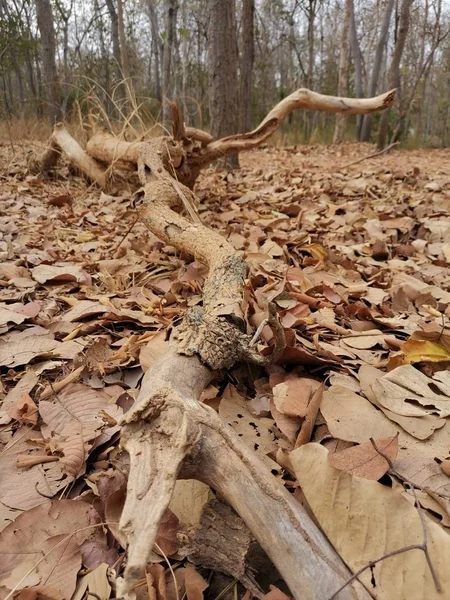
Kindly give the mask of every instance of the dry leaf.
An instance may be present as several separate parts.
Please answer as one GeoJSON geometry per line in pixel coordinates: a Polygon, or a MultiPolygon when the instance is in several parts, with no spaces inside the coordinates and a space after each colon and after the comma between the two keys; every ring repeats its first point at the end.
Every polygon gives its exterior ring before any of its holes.
{"type": "MultiPolygon", "coordinates": [[[[375,448],[371,442],[359,445],[328,455],[328,461],[335,468],[355,476],[376,481],[380,479],[389,469],[389,464],[386,460],[375,448]]],[[[398,436],[388,438],[375,440],[377,448],[393,462],[397,456],[398,450],[398,436]]]]}
{"type": "MultiPolygon", "coordinates": [[[[395,491],[376,482],[358,478],[333,468],[329,463],[326,449],[317,444],[308,444],[290,453],[290,457],[299,483],[315,518],[343,560],[354,571],[381,557],[388,552],[399,549],[410,544],[419,544],[423,542],[422,524],[417,509],[395,491]]],[[[426,518],[428,544],[431,560],[443,590],[442,594],[437,592],[424,553],[418,550],[402,553],[378,563],[371,569],[366,570],[359,578],[377,600],[440,600],[450,594],[450,536],[438,525],[426,518]]]]}
{"type": "Polygon", "coordinates": [[[409,338],[401,347],[401,351],[404,356],[403,362],[406,363],[429,362],[433,362],[450,361],[450,352],[445,348],[436,342],[413,339],[409,338]]]}
{"type": "Polygon", "coordinates": [[[305,417],[310,399],[321,383],[312,379],[296,377],[288,377],[284,382],[280,383],[273,388],[273,395],[274,403],[278,411],[290,417],[305,417]]]}
{"type": "Polygon", "coordinates": [[[9,575],[23,563],[35,565],[33,571],[39,578],[39,584],[53,588],[69,599],[75,589],[77,574],[81,566],[81,554],[78,548],[85,540],[101,533],[100,528],[88,527],[101,521],[89,504],[80,501],[68,500],[60,501],[46,501],[45,504],[25,512],[16,519],[14,523],[5,528],[0,535],[0,554],[2,558],[0,566],[0,583],[10,591],[20,579],[13,581],[9,575]]]}
{"type": "Polygon", "coordinates": [[[51,336],[38,335],[31,336],[15,341],[8,342],[0,345],[0,366],[14,367],[27,364],[36,357],[40,356],[51,355],[53,350],[60,344],[51,336]]]}
{"type": "Polygon", "coordinates": [[[203,592],[207,589],[209,585],[196,569],[189,563],[186,568],[185,575],[185,582],[187,598],[189,600],[203,600],[204,596],[203,592]]]}
{"type": "Polygon", "coordinates": [[[330,388],[324,392],[320,410],[327,424],[332,436],[339,439],[359,443],[367,442],[370,438],[381,439],[395,436],[397,429],[381,412],[371,405],[369,401],[353,392],[346,387],[338,385],[330,388]]]}
{"type": "Polygon", "coordinates": [[[153,362],[165,354],[168,348],[169,344],[165,339],[165,332],[159,332],[155,335],[154,335],[146,345],[141,347],[139,355],[139,362],[144,372],[147,371],[153,362]]]}
{"type": "Polygon", "coordinates": [[[379,404],[391,411],[403,416],[412,416],[419,417],[427,415],[436,415],[442,418],[450,415],[450,395],[446,395],[446,391],[450,394],[450,388],[441,382],[432,380],[410,365],[398,367],[372,383],[371,388],[379,404]],[[440,388],[437,393],[433,390],[437,387],[440,388]]]}

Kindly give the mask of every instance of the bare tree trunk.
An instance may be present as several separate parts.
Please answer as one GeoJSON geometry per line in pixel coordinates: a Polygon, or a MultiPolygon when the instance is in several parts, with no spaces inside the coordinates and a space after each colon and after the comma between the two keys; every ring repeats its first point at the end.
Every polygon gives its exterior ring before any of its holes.
{"type": "Polygon", "coordinates": [[[178,8],[178,0],[167,0],[166,27],[166,35],[164,40],[163,55],[163,122],[165,127],[169,127],[171,120],[171,114],[169,101],[171,93],[173,54],[176,31],[176,20],[178,8]]]}
{"type": "Polygon", "coordinates": [[[119,29],[117,12],[113,0],[106,0],[106,3],[110,17],[111,25],[111,30],[112,44],[113,54],[115,65],[115,72],[118,83],[122,79],[121,60],[121,56],[119,34],[119,29]]]}
{"type": "MultiPolygon", "coordinates": [[[[314,62],[315,55],[314,52],[315,39],[314,35],[316,12],[317,0],[309,0],[307,10],[306,8],[308,24],[307,32],[308,50],[308,65],[306,87],[312,90],[313,84],[314,62]]],[[[311,113],[305,114],[305,138],[308,140],[312,133],[313,126],[313,122],[315,115],[311,113]]]]}
{"type": "Polygon", "coordinates": [[[59,93],[59,85],[56,61],[56,47],[54,23],[52,8],[50,0],[36,0],[36,13],[38,26],[41,38],[42,50],[42,59],[47,99],[47,111],[50,118],[53,123],[57,121],[61,118],[61,113],[59,93]]]}
{"type": "MultiPolygon", "coordinates": [[[[213,137],[218,138],[236,133],[238,128],[237,99],[237,54],[235,12],[235,0],[209,0],[209,7],[210,11],[208,25],[209,52],[210,98],[211,125],[213,137]]],[[[239,167],[238,155],[230,155],[225,161],[228,167],[239,167]]]]}
{"type": "Polygon", "coordinates": [[[158,16],[155,9],[154,0],[148,0],[147,5],[151,25],[152,45],[152,50],[154,61],[155,92],[156,99],[161,102],[162,101],[161,78],[161,73],[160,46],[159,33],[158,16]]]}
{"type": "MultiPolygon", "coordinates": [[[[363,97],[362,61],[362,55],[358,38],[356,25],[355,12],[355,7],[353,2],[352,8],[350,34],[351,44],[351,49],[353,57],[354,69],[354,75],[355,97],[363,97]]],[[[363,119],[362,115],[358,115],[356,119],[357,126],[356,129],[356,138],[360,140],[361,131],[363,119]]]]}
{"type": "Polygon", "coordinates": [[[243,0],[242,13],[242,32],[241,36],[242,44],[242,52],[240,70],[240,117],[239,130],[242,132],[249,131],[251,127],[252,86],[253,79],[254,57],[254,0],[243,0]]]}
{"type": "MultiPolygon", "coordinates": [[[[345,7],[344,18],[342,28],[340,52],[339,72],[338,93],[339,96],[346,96],[348,91],[349,69],[349,61],[350,57],[349,52],[349,38],[351,19],[353,11],[353,0],[346,0],[345,7]]],[[[335,144],[343,143],[346,127],[346,116],[337,114],[335,122],[335,128],[333,142],[335,144]]]]}
{"type": "MultiPolygon", "coordinates": [[[[401,8],[399,23],[399,27],[393,56],[389,74],[389,84],[391,88],[397,88],[400,95],[401,91],[400,64],[404,48],[409,26],[410,15],[410,11],[412,0],[403,0],[401,8]]],[[[380,150],[386,146],[388,129],[390,108],[381,117],[377,142],[377,148],[380,150]]]]}
{"type": "Polygon", "coordinates": [[[127,96],[129,103],[128,107],[128,112],[131,112],[136,106],[134,95],[133,83],[131,78],[125,30],[123,6],[123,0],[117,0],[117,7],[118,29],[120,45],[121,67],[127,96]]]}
{"type": "MultiPolygon", "coordinates": [[[[369,85],[368,95],[374,96],[376,93],[383,57],[384,51],[388,37],[390,21],[394,4],[394,0],[388,0],[385,11],[382,25],[377,45],[374,62],[369,85]]],[[[363,119],[360,140],[364,142],[369,141],[370,137],[372,121],[372,115],[365,115],[363,119]]]]}

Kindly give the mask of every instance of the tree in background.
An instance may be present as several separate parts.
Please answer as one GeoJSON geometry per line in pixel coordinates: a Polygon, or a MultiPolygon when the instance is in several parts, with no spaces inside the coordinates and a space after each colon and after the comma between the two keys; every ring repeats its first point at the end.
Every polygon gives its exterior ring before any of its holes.
{"type": "MultiPolygon", "coordinates": [[[[401,5],[398,30],[396,37],[396,42],[389,72],[389,88],[397,88],[398,97],[401,95],[401,88],[400,65],[404,49],[409,26],[410,15],[410,11],[413,0],[403,0],[401,5]]],[[[378,131],[377,148],[380,150],[386,146],[388,130],[389,117],[391,110],[391,109],[382,114],[378,131]]]]}
{"type": "Polygon", "coordinates": [[[240,72],[240,114],[239,131],[244,132],[251,130],[251,114],[252,100],[253,74],[255,54],[254,39],[254,19],[255,5],[254,0],[243,0],[242,4],[241,47],[240,72]]]}
{"type": "MultiPolygon", "coordinates": [[[[235,0],[209,0],[208,38],[209,44],[208,52],[209,58],[210,93],[210,106],[212,133],[215,140],[237,132],[239,127],[238,118],[237,52],[235,9],[235,0]]],[[[237,155],[231,155],[224,160],[228,166],[237,167],[239,164],[237,155]]]]}
{"type": "MultiPolygon", "coordinates": [[[[349,73],[350,62],[349,47],[349,43],[350,29],[353,10],[353,0],[345,0],[345,9],[341,35],[339,70],[338,95],[344,97],[348,95],[349,73]]],[[[344,140],[346,121],[346,116],[337,114],[336,117],[335,132],[334,130],[333,144],[342,143],[344,140]]]]}
{"type": "Polygon", "coordinates": [[[36,0],[36,17],[41,39],[42,57],[42,61],[47,103],[47,111],[50,118],[53,123],[61,118],[61,106],[60,91],[58,73],[56,62],[56,47],[54,21],[52,8],[50,0],[36,0]]]}
{"type": "MultiPolygon", "coordinates": [[[[376,95],[381,73],[382,62],[388,38],[392,12],[394,5],[394,0],[387,0],[385,11],[381,28],[376,48],[375,56],[371,73],[370,82],[368,88],[368,94],[372,96],[376,95]]],[[[373,117],[370,115],[365,115],[363,119],[360,137],[360,141],[369,141],[370,137],[373,117]]]]}

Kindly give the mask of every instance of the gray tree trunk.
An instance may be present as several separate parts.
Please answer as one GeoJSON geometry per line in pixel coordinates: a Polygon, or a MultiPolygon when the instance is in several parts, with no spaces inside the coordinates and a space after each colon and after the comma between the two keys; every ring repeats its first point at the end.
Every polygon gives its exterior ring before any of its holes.
{"type": "Polygon", "coordinates": [[[240,69],[240,119],[239,128],[241,132],[251,131],[252,86],[253,82],[253,77],[254,59],[255,55],[254,50],[254,13],[255,9],[254,0],[243,0],[242,13],[242,27],[241,42],[242,51],[240,69]]]}
{"type": "Polygon", "coordinates": [[[154,62],[154,86],[156,99],[161,102],[162,100],[161,77],[160,41],[159,30],[158,17],[153,0],[148,0],[147,5],[149,17],[150,18],[152,42],[152,50],[154,62]]]}
{"type": "MultiPolygon", "coordinates": [[[[362,59],[362,55],[357,33],[355,14],[355,7],[353,2],[352,8],[350,34],[351,44],[351,50],[353,58],[354,70],[354,75],[355,97],[363,97],[362,59]]],[[[360,137],[362,124],[363,119],[361,115],[358,115],[356,121],[357,125],[356,130],[357,135],[356,136],[359,141],[360,137]]]]}
{"type": "Polygon", "coordinates": [[[171,122],[171,115],[170,106],[168,100],[172,100],[172,83],[173,75],[172,70],[176,31],[176,23],[178,7],[178,0],[167,0],[166,27],[166,35],[164,40],[163,53],[163,122],[165,127],[168,128],[171,122]]]}
{"type": "MultiPolygon", "coordinates": [[[[400,13],[399,25],[395,47],[389,73],[389,89],[397,88],[399,95],[401,89],[400,66],[402,56],[409,27],[410,13],[411,4],[413,0],[403,0],[400,13]]],[[[390,109],[383,112],[381,119],[378,134],[377,147],[380,150],[386,146],[390,109]]]]}
{"type": "Polygon", "coordinates": [[[118,17],[116,9],[113,0],[106,0],[106,3],[110,17],[111,25],[111,30],[112,46],[114,61],[114,69],[117,81],[118,82],[122,80],[121,61],[120,43],[119,36],[119,30],[118,17]]]}
{"type": "MultiPolygon", "coordinates": [[[[208,30],[209,52],[210,100],[211,126],[213,138],[219,138],[236,133],[238,129],[237,92],[237,49],[235,11],[235,0],[209,0],[209,11],[208,30]]],[[[225,164],[230,167],[238,167],[239,163],[237,155],[230,155],[225,159],[225,164]]]]}
{"type": "MultiPolygon", "coordinates": [[[[368,96],[375,96],[377,91],[377,87],[385,48],[388,37],[390,22],[394,4],[394,0],[388,0],[386,7],[382,25],[376,49],[375,57],[368,90],[368,96]]],[[[372,122],[372,115],[364,115],[361,132],[360,141],[369,141],[370,137],[372,122]]]]}
{"type": "MultiPolygon", "coordinates": [[[[353,9],[353,0],[346,0],[345,5],[345,9],[341,35],[338,90],[338,96],[347,96],[348,92],[349,72],[349,62],[350,58],[349,49],[349,39],[351,20],[353,9]]],[[[335,144],[343,143],[344,139],[346,126],[346,116],[343,114],[337,114],[335,121],[335,128],[333,142],[335,144]]]]}
{"type": "Polygon", "coordinates": [[[37,21],[41,39],[42,51],[42,60],[47,102],[47,112],[53,124],[61,118],[59,83],[56,62],[56,47],[54,23],[52,8],[50,0],[36,0],[36,11],[37,21]]]}

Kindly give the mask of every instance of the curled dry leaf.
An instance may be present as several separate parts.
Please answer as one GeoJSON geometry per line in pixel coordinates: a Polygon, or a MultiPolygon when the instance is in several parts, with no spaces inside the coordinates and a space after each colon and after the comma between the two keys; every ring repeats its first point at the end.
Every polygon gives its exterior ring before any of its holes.
{"type": "Polygon", "coordinates": [[[371,388],[379,404],[391,411],[403,416],[412,416],[419,417],[427,415],[436,415],[442,418],[450,415],[450,386],[440,381],[429,378],[411,365],[406,365],[397,368],[373,382],[371,388]]]}
{"type": "MultiPolygon", "coordinates": [[[[328,462],[335,468],[355,476],[376,481],[380,479],[389,469],[389,465],[385,458],[378,452],[370,441],[366,443],[359,445],[328,455],[328,462]]],[[[390,458],[393,463],[398,453],[398,436],[375,440],[377,448],[390,458]]]]}
{"type": "Polygon", "coordinates": [[[74,281],[84,285],[91,285],[92,282],[90,277],[81,267],[74,265],[66,264],[62,266],[41,264],[33,268],[31,272],[34,280],[43,284],[47,282],[51,282],[56,283],[61,282],[74,281]]]}
{"type": "MultiPolygon", "coordinates": [[[[421,544],[423,540],[422,522],[417,509],[406,500],[399,493],[376,482],[356,477],[333,468],[329,463],[326,449],[317,444],[308,444],[290,453],[290,457],[297,477],[310,508],[322,529],[345,562],[355,571],[388,553],[411,544],[421,544]]],[[[450,536],[438,525],[425,517],[430,557],[443,593],[437,592],[424,552],[413,550],[390,557],[380,562],[360,575],[359,579],[377,600],[440,600],[450,595],[450,536]]]]}

